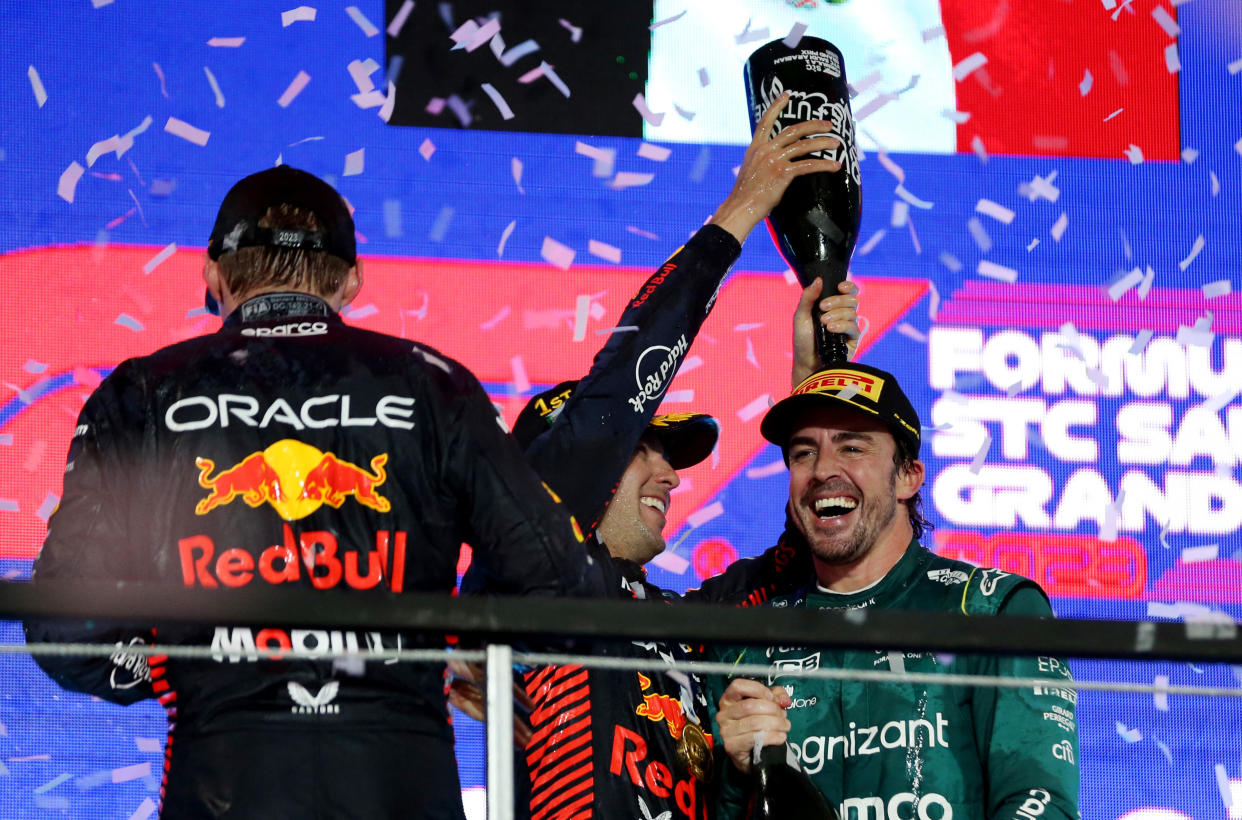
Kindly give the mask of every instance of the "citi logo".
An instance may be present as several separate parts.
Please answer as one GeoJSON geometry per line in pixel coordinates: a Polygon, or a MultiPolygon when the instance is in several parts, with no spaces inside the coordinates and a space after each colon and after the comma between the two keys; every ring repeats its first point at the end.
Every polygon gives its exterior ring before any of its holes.
{"type": "Polygon", "coordinates": [[[339,691],[339,681],[328,681],[313,697],[306,688],[296,682],[290,681],[287,685],[287,690],[295,705],[291,708],[291,712],[297,714],[339,714],[339,704],[332,703],[339,691]]]}
{"type": "Polygon", "coordinates": [[[1052,746],[1052,753],[1053,757],[1071,764],[1075,764],[1075,759],[1073,751],[1073,747],[1069,740],[1063,740],[1052,746]]]}

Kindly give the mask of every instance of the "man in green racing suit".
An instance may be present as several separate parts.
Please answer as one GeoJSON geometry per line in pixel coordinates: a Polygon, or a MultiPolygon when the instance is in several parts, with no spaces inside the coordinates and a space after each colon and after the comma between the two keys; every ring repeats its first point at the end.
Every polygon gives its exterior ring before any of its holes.
{"type": "MultiPolygon", "coordinates": [[[[761,746],[788,742],[800,765],[844,820],[1060,820],[1078,817],[1079,772],[1074,690],[1069,665],[1055,657],[947,657],[925,652],[821,651],[799,647],[792,635],[783,646],[724,651],[725,662],[770,664],[779,670],[761,682],[740,677],[709,682],[709,701],[719,705],[714,728],[732,763],[724,763],[718,813],[721,818],[745,816],[750,799],[752,754],[761,746]],[[811,679],[780,674],[779,669],[810,669],[818,667],[915,673],[943,672],[1046,679],[1046,683],[1018,688],[811,679]]],[[[1047,598],[1037,584],[1018,575],[937,557],[917,541],[924,528],[918,493],[925,472],[918,458],[920,427],[916,413],[891,373],[851,362],[815,373],[767,413],[761,427],[764,437],[782,448],[790,470],[789,517],[811,547],[816,575],[802,591],[773,600],[767,605],[829,609],[870,607],[914,611],[955,611],[970,615],[1053,616],[1047,598]]]]}

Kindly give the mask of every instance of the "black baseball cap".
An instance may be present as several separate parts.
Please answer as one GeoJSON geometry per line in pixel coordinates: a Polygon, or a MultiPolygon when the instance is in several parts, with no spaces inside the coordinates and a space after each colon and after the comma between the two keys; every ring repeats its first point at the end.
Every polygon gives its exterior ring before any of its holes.
{"type": "Polygon", "coordinates": [[[799,416],[808,408],[819,406],[837,406],[843,404],[879,418],[886,423],[896,438],[905,442],[917,456],[920,446],[920,421],[911,403],[892,374],[875,367],[859,363],[849,363],[819,371],[800,383],[790,395],[770,408],[761,423],[760,430],[765,439],[785,449],[799,416]]]}
{"type": "MultiPolygon", "coordinates": [[[[702,462],[711,454],[719,435],[719,423],[710,415],[698,413],[675,413],[654,416],[646,432],[655,436],[664,448],[666,460],[676,471],[702,462]]],[[[559,416],[566,402],[578,384],[577,379],[561,383],[532,397],[513,424],[512,433],[524,449],[553,424],[559,416]]]]}

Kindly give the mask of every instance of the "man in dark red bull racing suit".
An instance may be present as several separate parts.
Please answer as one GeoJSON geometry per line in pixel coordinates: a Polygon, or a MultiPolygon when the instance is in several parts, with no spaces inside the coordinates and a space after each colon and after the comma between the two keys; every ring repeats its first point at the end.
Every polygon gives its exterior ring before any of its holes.
{"type": "MultiPolygon", "coordinates": [[[[336,313],[358,290],[352,219],[336,191],[309,174],[279,166],[244,179],[225,197],[209,249],[208,286],[226,312],[222,330],[122,363],[87,401],[70,448],[64,495],[34,569],[34,583],[60,579],[124,580],[213,589],[288,586],[363,595],[453,590],[460,544],[469,541],[493,591],[563,595],[581,584],[587,563],[569,516],[526,464],[476,379],[462,365],[426,346],[345,325],[336,313]],[[252,263],[252,281],[228,268],[252,263]],[[313,280],[327,266],[336,278],[313,280]]],[[[440,664],[376,661],[354,664],[311,659],[262,660],[263,652],[400,649],[443,642],[390,632],[276,628],[265,624],[146,629],[41,620],[27,623],[28,640],[115,642],[113,658],[36,655],[44,670],[64,687],[123,704],[158,697],[170,717],[161,812],[167,818],[464,818],[440,664]],[[192,644],[210,646],[212,660],[142,658],[130,646],[192,644]]]]}

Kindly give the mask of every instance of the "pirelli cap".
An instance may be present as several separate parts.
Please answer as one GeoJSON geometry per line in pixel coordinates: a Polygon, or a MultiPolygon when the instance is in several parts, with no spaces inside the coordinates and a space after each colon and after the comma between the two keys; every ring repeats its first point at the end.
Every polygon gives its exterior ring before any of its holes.
{"type": "Polygon", "coordinates": [[[879,418],[889,426],[895,437],[905,441],[917,455],[920,445],[920,422],[912,405],[891,373],[860,363],[850,363],[817,372],[797,386],[790,395],[770,408],[761,424],[761,432],[765,439],[785,449],[800,414],[809,407],[846,405],[879,418]]]}
{"type": "Polygon", "coordinates": [[[357,260],[354,223],[346,202],[329,184],[309,173],[282,164],[245,177],[233,186],[222,201],[208,244],[208,256],[213,260],[244,247],[262,246],[294,248],[325,252],[354,265],[357,260]],[[318,231],[262,228],[258,224],[269,209],[281,205],[289,205],[315,214],[323,228],[318,231]]]}
{"type": "MultiPolygon", "coordinates": [[[[678,413],[654,416],[646,432],[657,437],[664,447],[666,459],[675,470],[687,468],[704,460],[711,454],[719,436],[719,424],[712,416],[699,413],[678,413]]],[[[534,396],[521,411],[512,428],[512,433],[525,450],[538,435],[547,430],[558,418],[566,402],[578,384],[577,380],[563,382],[534,396]]]]}

